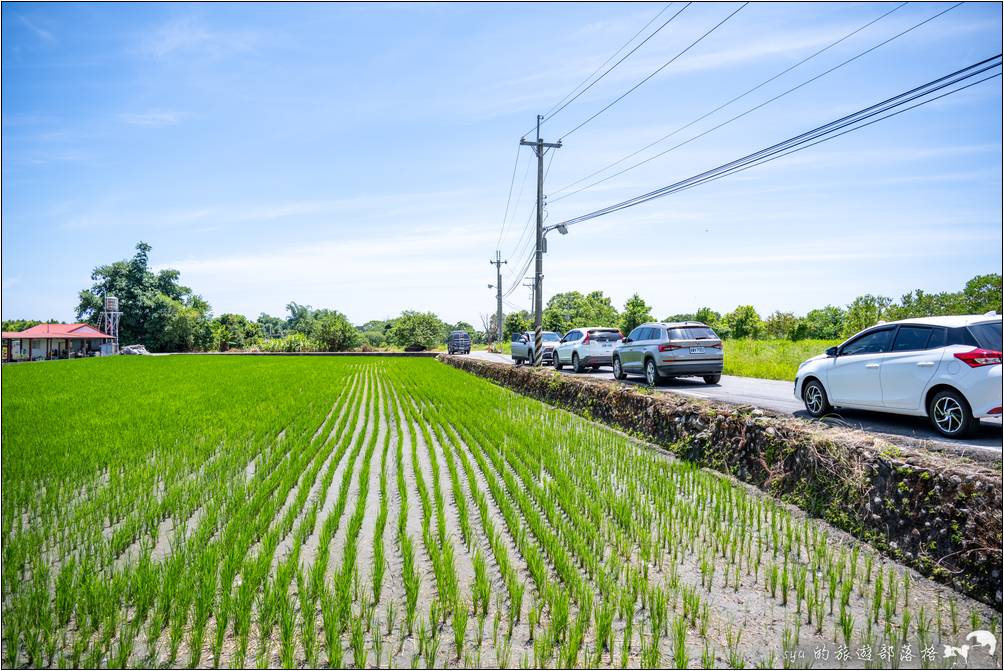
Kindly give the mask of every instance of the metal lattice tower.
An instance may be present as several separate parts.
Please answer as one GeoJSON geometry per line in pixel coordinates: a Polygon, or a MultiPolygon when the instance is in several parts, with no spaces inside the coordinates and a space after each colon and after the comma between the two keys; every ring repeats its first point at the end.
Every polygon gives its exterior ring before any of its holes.
{"type": "Polygon", "coordinates": [[[119,348],[119,324],[122,313],[119,309],[118,298],[113,296],[106,296],[103,301],[104,307],[103,311],[99,314],[98,325],[99,329],[113,338],[114,351],[118,354],[119,348]]]}

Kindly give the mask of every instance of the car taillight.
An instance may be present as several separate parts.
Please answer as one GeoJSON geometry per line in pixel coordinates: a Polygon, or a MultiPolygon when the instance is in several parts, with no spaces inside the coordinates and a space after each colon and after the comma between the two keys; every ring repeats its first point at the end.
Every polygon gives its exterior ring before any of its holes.
{"type": "Polygon", "coordinates": [[[590,340],[590,335],[591,334],[587,333],[581,344],[586,345],[584,344],[589,344],[590,340]]]}
{"type": "Polygon", "coordinates": [[[992,408],[988,411],[988,414],[993,415],[998,415],[1002,414],[1002,408],[1003,407],[999,406],[998,407],[992,408]]]}
{"type": "Polygon", "coordinates": [[[979,348],[966,352],[955,353],[954,356],[968,365],[972,368],[990,365],[997,365],[1002,363],[1002,352],[979,348]]]}
{"type": "Polygon", "coordinates": [[[669,344],[662,344],[658,346],[658,351],[663,352],[681,349],[681,346],[677,345],[669,344]]]}
{"type": "Polygon", "coordinates": [[[722,342],[718,342],[707,346],[711,348],[722,349],[722,342]]]}

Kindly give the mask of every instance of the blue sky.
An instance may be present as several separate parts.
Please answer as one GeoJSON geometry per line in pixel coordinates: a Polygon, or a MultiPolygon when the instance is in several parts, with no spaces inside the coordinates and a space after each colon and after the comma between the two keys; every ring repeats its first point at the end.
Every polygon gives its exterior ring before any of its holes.
{"type": "MultiPolygon", "coordinates": [[[[137,240],[150,242],[155,265],[181,269],[182,280],[222,312],[282,314],[288,301],[341,309],[356,323],[413,309],[430,309],[451,322],[494,310],[494,255],[520,135],[657,14],[665,4],[417,5],[3,4],[2,27],[3,317],[72,319],[77,296],[94,266],[130,256],[137,240]]],[[[545,262],[545,298],[557,291],[601,289],[619,306],[637,290],[660,317],[707,306],[723,311],[748,302],[764,313],[846,303],[863,292],[898,296],[911,289],[956,290],[973,274],[1001,271],[1001,83],[1000,78],[751,171],[574,227],[568,236],[552,236],[545,262]]],[[[893,8],[890,4],[752,3],[614,107],[565,139],[550,165],[545,191],[552,192],[676,129],[893,8]]],[[[657,188],[749,153],[1000,52],[1001,5],[969,2],[803,88],[635,170],[547,206],[551,223],[657,188]]],[[[695,3],[543,128],[544,139],[555,140],[636,83],[740,5],[695,3]]],[[[901,9],[754,93],[673,137],[686,140],[949,7],[917,2],[901,9]]],[[[535,180],[526,148],[515,171],[514,208],[500,245],[510,274],[522,267],[519,240],[529,216],[535,180]]],[[[528,307],[529,293],[521,286],[507,298],[509,306],[528,307]]],[[[683,5],[677,3],[651,25],[649,32],[683,5]]]]}

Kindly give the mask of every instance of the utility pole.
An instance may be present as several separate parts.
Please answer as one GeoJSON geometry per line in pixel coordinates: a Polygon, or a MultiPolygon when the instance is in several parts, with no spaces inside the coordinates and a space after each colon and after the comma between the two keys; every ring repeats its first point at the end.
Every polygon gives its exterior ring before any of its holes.
{"type": "Polygon", "coordinates": [[[540,136],[540,125],[543,115],[537,115],[536,141],[528,141],[521,138],[520,145],[532,146],[537,158],[538,167],[537,176],[537,199],[535,267],[534,292],[534,328],[535,332],[534,347],[534,366],[540,366],[542,357],[542,284],[543,274],[542,267],[544,240],[543,215],[543,195],[544,165],[543,160],[546,149],[556,149],[562,146],[561,142],[551,143],[544,142],[540,136]]]}
{"type": "Polygon", "coordinates": [[[497,343],[503,341],[503,328],[502,299],[501,264],[507,264],[507,260],[501,260],[500,251],[496,250],[496,260],[489,261],[491,264],[496,265],[497,271],[497,309],[496,313],[497,321],[497,343]]]}
{"type": "Polygon", "coordinates": [[[529,289],[530,295],[530,311],[532,311],[534,306],[535,285],[535,281],[523,282],[522,286],[529,289]]]}

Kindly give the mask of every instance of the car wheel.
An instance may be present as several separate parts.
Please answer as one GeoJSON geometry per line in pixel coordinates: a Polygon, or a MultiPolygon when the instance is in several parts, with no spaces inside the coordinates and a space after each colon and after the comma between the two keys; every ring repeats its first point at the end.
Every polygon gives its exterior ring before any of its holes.
{"type": "Polygon", "coordinates": [[[647,359],[645,366],[645,375],[647,383],[651,386],[656,386],[661,383],[663,379],[659,372],[653,359],[647,359]]]}
{"type": "Polygon", "coordinates": [[[942,435],[949,438],[959,438],[969,435],[973,430],[978,422],[974,418],[968,402],[957,392],[953,390],[944,390],[939,392],[932,398],[928,408],[928,416],[935,429],[942,435]]]}
{"type": "Polygon", "coordinates": [[[803,401],[806,409],[809,414],[814,417],[820,417],[830,412],[833,408],[829,403],[827,395],[821,383],[814,379],[807,382],[803,388],[803,401]]]}
{"type": "Polygon", "coordinates": [[[563,366],[556,351],[553,357],[553,364],[554,368],[558,371],[562,370],[563,366]]]}
{"type": "Polygon", "coordinates": [[[617,357],[614,357],[612,361],[612,366],[613,376],[615,380],[624,380],[626,376],[622,368],[621,360],[617,357]]]}
{"type": "Polygon", "coordinates": [[[718,384],[721,379],[721,374],[717,375],[709,375],[703,376],[704,382],[709,385],[718,384]]]}
{"type": "Polygon", "coordinates": [[[584,368],[581,364],[580,358],[577,353],[573,353],[572,360],[572,365],[574,372],[579,373],[584,373],[584,368]]]}

